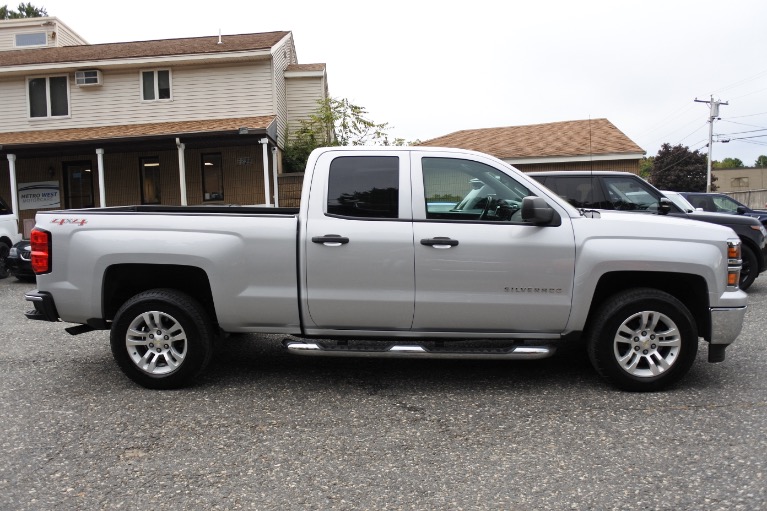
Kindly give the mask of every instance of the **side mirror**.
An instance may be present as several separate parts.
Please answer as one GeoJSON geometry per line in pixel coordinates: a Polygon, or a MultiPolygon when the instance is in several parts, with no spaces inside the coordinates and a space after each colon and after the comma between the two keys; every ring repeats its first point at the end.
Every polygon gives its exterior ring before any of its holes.
{"type": "Polygon", "coordinates": [[[667,215],[671,211],[672,207],[672,203],[670,199],[663,197],[659,199],[658,215],[667,215]]]}
{"type": "Polygon", "coordinates": [[[746,212],[746,208],[743,206],[738,206],[736,209],[737,213],[741,215],[744,215],[746,212]]]}
{"type": "Polygon", "coordinates": [[[555,210],[545,202],[544,198],[532,196],[523,198],[521,209],[521,216],[523,220],[537,226],[557,226],[561,225],[561,219],[555,210]]]}

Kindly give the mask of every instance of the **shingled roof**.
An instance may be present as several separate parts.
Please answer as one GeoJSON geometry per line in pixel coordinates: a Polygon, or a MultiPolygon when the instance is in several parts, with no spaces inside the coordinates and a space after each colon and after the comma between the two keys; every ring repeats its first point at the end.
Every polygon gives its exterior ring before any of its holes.
{"type": "Polygon", "coordinates": [[[484,152],[502,159],[545,158],[591,156],[624,155],[637,155],[637,159],[646,152],[618,129],[608,119],[600,119],[568,121],[542,124],[466,130],[458,131],[444,136],[421,142],[420,145],[460,148],[484,152]]]}
{"type": "Polygon", "coordinates": [[[72,142],[116,140],[141,137],[173,136],[231,131],[233,133],[244,127],[255,130],[267,130],[276,117],[274,115],[266,116],[167,122],[105,126],[89,128],[81,128],[42,130],[20,132],[0,133],[0,146],[14,146],[45,143],[47,144],[72,142]]]}
{"type": "Polygon", "coordinates": [[[120,59],[164,56],[205,54],[270,49],[291,32],[285,31],[221,36],[221,45],[218,36],[112,43],[9,51],[0,52],[0,67],[40,64],[46,64],[120,59]]]}

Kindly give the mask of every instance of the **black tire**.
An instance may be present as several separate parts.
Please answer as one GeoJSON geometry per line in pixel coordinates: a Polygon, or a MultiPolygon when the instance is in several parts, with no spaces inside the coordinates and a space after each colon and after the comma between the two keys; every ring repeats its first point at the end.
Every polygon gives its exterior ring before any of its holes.
{"type": "Polygon", "coordinates": [[[152,389],[172,389],[186,386],[203,371],[210,361],[215,331],[205,310],[195,299],[184,293],[171,289],[154,289],[137,294],[124,303],[117,313],[112,324],[110,337],[112,353],[117,364],[130,379],[142,386],[152,389]]]}
{"type": "Polygon", "coordinates": [[[748,246],[742,243],[741,250],[742,266],[739,285],[740,289],[745,290],[747,289],[752,285],[759,273],[759,266],[757,257],[753,250],[748,246]]]}
{"type": "Polygon", "coordinates": [[[10,247],[4,243],[0,241],[0,279],[5,279],[10,275],[10,271],[7,266],[6,260],[8,256],[10,251],[10,247]]]}
{"type": "Polygon", "coordinates": [[[594,315],[586,332],[587,351],[593,366],[600,375],[618,388],[629,391],[658,391],[676,383],[688,372],[696,358],[698,346],[697,327],[691,314],[684,304],[669,294],[658,290],[646,288],[637,288],[618,293],[606,299],[594,315]]]}

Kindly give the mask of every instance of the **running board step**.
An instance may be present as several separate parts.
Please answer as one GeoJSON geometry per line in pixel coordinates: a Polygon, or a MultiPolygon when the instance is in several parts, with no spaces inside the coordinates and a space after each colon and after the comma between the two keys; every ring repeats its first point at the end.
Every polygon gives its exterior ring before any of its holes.
{"type": "Polygon", "coordinates": [[[480,348],[451,350],[443,348],[438,350],[427,348],[419,344],[383,344],[379,347],[352,348],[345,344],[329,346],[322,345],[315,343],[285,339],[282,344],[290,353],[309,356],[352,357],[393,358],[463,359],[508,360],[526,360],[547,358],[553,355],[555,351],[554,346],[538,346],[516,345],[504,348],[480,348]]]}

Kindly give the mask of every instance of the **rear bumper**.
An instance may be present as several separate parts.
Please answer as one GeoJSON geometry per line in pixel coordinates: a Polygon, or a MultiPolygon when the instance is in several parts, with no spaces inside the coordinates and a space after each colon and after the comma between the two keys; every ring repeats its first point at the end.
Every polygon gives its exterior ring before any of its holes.
{"type": "Polygon", "coordinates": [[[710,308],[711,316],[712,330],[710,343],[718,345],[728,345],[734,342],[741,331],[747,307],[720,307],[710,308]]]}
{"type": "Polygon", "coordinates": [[[55,322],[59,321],[59,316],[52,295],[47,292],[35,290],[25,294],[25,300],[33,303],[34,309],[26,312],[25,315],[28,319],[35,320],[39,320],[55,322]]]}

